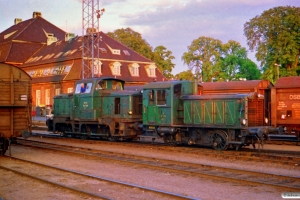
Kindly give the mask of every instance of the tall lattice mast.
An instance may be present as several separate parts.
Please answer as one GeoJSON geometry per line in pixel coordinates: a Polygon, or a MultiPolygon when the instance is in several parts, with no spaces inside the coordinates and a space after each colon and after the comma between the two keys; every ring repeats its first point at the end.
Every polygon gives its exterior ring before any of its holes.
{"type": "Polygon", "coordinates": [[[95,76],[95,74],[98,74],[100,59],[99,61],[100,56],[99,47],[100,38],[99,31],[100,31],[99,26],[99,22],[100,18],[105,9],[99,10],[99,0],[82,0],[82,79],[90,78],[95,76]]]}

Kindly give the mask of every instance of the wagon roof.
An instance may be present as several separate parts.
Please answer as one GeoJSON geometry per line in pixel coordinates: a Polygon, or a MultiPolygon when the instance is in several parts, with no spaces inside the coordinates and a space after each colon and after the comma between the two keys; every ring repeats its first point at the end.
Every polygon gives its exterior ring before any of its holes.
{"type": "Polygon", "coordinates": [[[187,100],[191,100],[214,99],[237,99],[246,98],[253,99],[257,97],[259,98],[263,98],[263,95],[258,94],[254,92],[253,93],[239,94],[214,94],[196,95],[187,95],[182,97],[182,99],[187,100]]]}
{"type": "Polygon", "coordinates": [[[201,83],[199,84],[203,86],[203,91],[214,90],[247,90],[256,88],[263,89],[267,89],[273,87],[273,86],[269,81],[265,80],[250,80],[248,81],[239,81],[221,82],[209,82],[201,83]]]}
{"type": "Polygon", "coordinates": [[[299,88],[300,86],[300,76],[293,76],[289,77],[282,77],[278,79],[275,85],[275,88],[299,88]]]}

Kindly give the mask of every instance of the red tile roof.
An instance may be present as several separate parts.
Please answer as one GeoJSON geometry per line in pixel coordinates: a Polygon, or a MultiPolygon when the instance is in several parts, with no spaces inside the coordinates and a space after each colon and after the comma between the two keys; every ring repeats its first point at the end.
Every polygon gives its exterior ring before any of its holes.
{"type": "Polygon", "coordinates": [[[12,26],[4,31],[0,33],[0,44],[4,42],[15,40],[13,41],[25,41],[29,42],[46,43],[47,39],[47,37],[46,33],[51,33],[59,40],[64,40],[66,32],[57,27],[41,17],[35,17],[37,18],[32,18],[28,20],[23,21],[17,24],[12,26]]]}
{"type": "MultiPolygon", "coordinates": [[[[86,37],[78,36],[65,42],[65,32],[52,24],[41,17],[37,17],[19,23],[7,29],[0,34],[0,62],[13,62],[21,68],[22,68],[29,73],[37,73],[37,75],[33,77],[33,82],[42,82],[80,79],[81,75],[82,61],[82,39],[86,37]],[[43,72],[33,70],[38,70],[54,68],[60,65],[69,65],[70,61],[72,64],[72,69],[66,74],[53,76],[43,72]],[[57,42],[47,45],[47,34],[53,34],[53,36],[57,38],[57,42]]],[[[108,36],[102,32],[99,32],[100,41],[99,45],[99,49],[105,50],[102,53],[100,50],[100,59],[102,63],[101,70],[101,76],[114,76],[111,71],[110,65],[114,62],[118,62],[121,63],[121,75],[117,78],[120,78],[130,82],[151,82],[154,78],[160,81],[166,79],[156,67],[156,77],[149,77],[146,71],[146,67],[150,65],[155,65],[155,63],[115,40],[108,36]],[[139,76],[131,76],[129,69],[129,65],[135,63],[139,65],[139,76]],[[118,53],[114,52],[115,49],[118,53]]]]}
{"type": "Polygon", "coordinates": [[[47,34],[52,33],[57,39],[64,40],[66,32],[60,29],[52,24],[41,17],[36,17],[19,23],[14,25],[0,33],[0,51],[1,53],[0,58],[0,62],[15,63],[17,66],[23,63],[42,47],[47,43],[47,34]]]}

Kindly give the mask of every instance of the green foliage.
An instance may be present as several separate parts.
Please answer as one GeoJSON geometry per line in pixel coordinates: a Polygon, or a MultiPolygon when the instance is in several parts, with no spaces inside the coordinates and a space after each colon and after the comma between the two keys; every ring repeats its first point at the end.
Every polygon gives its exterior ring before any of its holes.
{"type": "Polygon", "coordinates": [[[171,78],[174,76],[171,74],[173,67],[174,69],[175,64],[172,63],[172,60],[176,58],[173,56],[171,51],[167,50],[164,46],[159,46],[154,49],[154,51],[152,51],[152,47],[143,39],[140,33],[136,32],[129,28],[125,28],[127,29],[118,29],[113,32],[108,32],[107,35],[120,42],[126,46],[128,47],[147,58],[155,62],[156,65],[163,75],[167,78],[171,78]]]}
{"type": "MultiPolygon", "coordinates": [[[[264,73],[262,77],[274,82],[279,77],[281,70],[277,68],[284,68],[288,71],[285,75],[291,74],[292,75],[296,75],[296,70],[289,70],[293,68],[298,68],[299,64],[300,48],[300,7],[295,7],[286,6],[284,7],[276,7],[263,12],[260,16],[257,16],[244,24],[244,33],[247,38],[247,43],[250,49],[256,51],[256,56],[257,60],[261,61],[261,65],[264,66],[264,73]]],[[[280,74],[281,77],[284,74],[280,74]]]]}
{"type": "Polygon", "coordinates": [[[188,71],[179,72],[181,73],[176,74],[175,78],[179,80],[187,80],[194,81],[195,77],[191,70],[186,70],[188,71]]]}
{"type": "Polygon", "coordinates": [[[248,80],[259,80],[261,76],[261,72],[260,71],[257,67],[257,66],[254,62],[247,58],[242,60],[241,61],[239,69],[239,72],[236,77],[236,79],[245,78],[248,80]]]}
{"type": "Polygon", "coordinates": [[[220,58],[221,50],[221,46],[222,44],[220,40],[202,36],[197,39],[193,40],[191,45],[189,46],[188,47],[188,52],[183,53],[182,59],[184,63],[188,65],[190,70],[195,74],[199,81],[208,82],[210,82],[214,76],[218,75],[220,72],[219,68],[217,64],[220,58]]]}
{"type": "Polygon", "coordinates": [[[241,78],[249,80],[255,80],[259,79],[261,75],[259,70],[254,62],[247,58],[247,52],[245,48],[241,47],[241,46],[238,42],[231,40],[230,41],[222,46],[222,54],[220,62],[221,68],[222,70],[218,77],[216,77],[216,80],[224,80],[229,81],[238,80],[241,78]]]}
{"type": "Polygon", "coordinates": [[[196,76],[199,80],[204,82],[219,81],[228,81],[237,80],[241,78],[245,78],[248,80],[259,79],[260,75],[260,72],[255,63],[248,59],[246,49],[242,47],[238,42],[231,40],[224,44],[220,41],[215,39],[205,37],[201,37],[192,42],[191,46],[188,47],[189,51],[183,54],[182,58],[186,64],[188,64],[191,71],[194,70],[196,76]]]}
{"type": "Polygon", "coordinates": [[[172,63],[172,60],[176,58],[172,55],[172,52],[167,50],[164,46],[159,46],[155,48],[153,54],[154,55],[153,60],[156,64],[164,76],[168,79],[173,78],[173,75],[171,74],[173,67],[174,69],[175,64],[172,63]]]}
{"type": "Polygon", "coordinates": [[[143,39],[140,33],[136,32],[129,28],[124,29],[122,28],[123,29],[118,29],[113,32],[108,32],[107,35],[120,42],[133,50],[149,59],[152,59],[153,57],[152,51],[152,47],[143,39]]]}

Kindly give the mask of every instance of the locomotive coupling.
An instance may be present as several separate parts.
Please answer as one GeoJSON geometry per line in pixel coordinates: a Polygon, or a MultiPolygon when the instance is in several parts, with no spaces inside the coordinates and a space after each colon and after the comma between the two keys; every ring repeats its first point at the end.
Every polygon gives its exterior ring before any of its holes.
{"type": "Polygon", "coordinates": [[[277,127],[277,128],[269,126],[266,126],[262,127],[254,127],[248,128],[248,132],[251,136],[251,134],[255,134],[259,137],[263,136],[264,134],[268,134],[273,132],[275,133],[282,134],[283,132],[283,128],[281,127],[277,127]]]}

